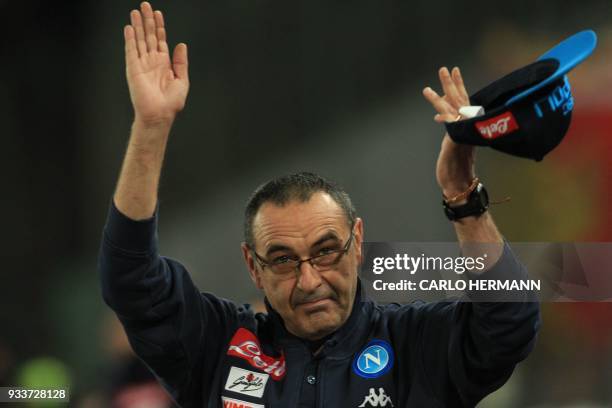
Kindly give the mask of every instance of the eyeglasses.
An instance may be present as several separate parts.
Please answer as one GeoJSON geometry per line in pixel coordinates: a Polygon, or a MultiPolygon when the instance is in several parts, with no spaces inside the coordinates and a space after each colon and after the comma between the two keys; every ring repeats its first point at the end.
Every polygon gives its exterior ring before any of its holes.
{"type": "Polygon", "coordinates": [[[301,259],[284,255],[277,258],[271,261],[265,259],[258,254],[252,248],[251,250],[257,261],[263,269],[267,267],[276,275],[282,276],[286,276],[298,271],[302,263],[307,262],[317,271],[325,271],[331,269],[340,262],[343,255],[348,252],[354,236],[351,227],[351,233],[346,243],[342,249],[335,250],[325,249],[321,250],[322,253],[306,259],[301,259]]]}

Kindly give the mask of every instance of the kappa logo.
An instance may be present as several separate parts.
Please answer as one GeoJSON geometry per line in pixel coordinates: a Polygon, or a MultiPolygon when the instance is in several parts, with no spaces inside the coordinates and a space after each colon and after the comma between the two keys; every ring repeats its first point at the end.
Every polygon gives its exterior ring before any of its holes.
{"type": "Polygon", "coordinates": [[[269,378],[268,374],[254,372],[236,367],[231,367],[225,386],[225,390],[231,391],[260,398],[263,396],[265,387],[269,378]]]}
{"type": "Polygon", "coordinates": [[[519,127],[511,111],[509,111],[485,121],[476,122],[475,125],[482,137],[486,139],[494,139],[511,133],[519,129],[519,127]]]}
{"type": "Polygon", "coordinates": [[[241,358],[247,361],[252,366],[263,371],[271,376],[275,380],[279,380],[283,378],[286,370],[285,365],[285,359],[283,354],[278,358],[274,358],[263,354],[259,341],[252,332],[243,328],[239,328],[234,335],[230,343],[227,354],[233,356],[241,358]]]}
{"type": "Polygon", "coordinates": [[[245,401],[237,400],[225,397],[222,397],[223,408],[265,408],[264,405],[247,402],[245,401]]]}
{"type": "Polygon", "coordinates": [[[361,408],[374,407],[394,407],[390,397],[386,393],[382,387],[378,389],[380,393],[376,394],[375,388],[369,388],[369,393],[364,399],[363,403],[357,407],[361,408]]]}
{"type": "Polygon", "coordinates": [[[394,355],[391,346],[385,340],[372,340],[366,347],[353,361],[353,369],[356,374],[365,378],[376,378],[381,376],[388,372],[393,365],[394,355]]]}

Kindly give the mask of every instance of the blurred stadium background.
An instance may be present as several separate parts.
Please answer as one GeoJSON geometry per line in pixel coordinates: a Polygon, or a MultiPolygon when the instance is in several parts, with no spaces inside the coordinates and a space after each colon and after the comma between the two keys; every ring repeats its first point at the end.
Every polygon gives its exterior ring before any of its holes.
{"type": "MultiPolygon", "coordinates": [[[[508,157],[491,150],[479,150],[479,172],[494,199],[511,196],[513,201],[492,208],[502,233],[511,241],[612,241],[612,184],[612,140],[609,136],[612,120],[612,3],[608,0],[490,2],[421,1],[187,1],[157,1],[152,4],[164,11],[171,43],[186,41],[190,48],[191,91],[186,110],[181,114],[172,132],[160,194],[160,232],[162,253],[185,262],[201,289],[238,301],[255,302],[258,297],[247,276],[239,249],[243,205],[253,189],[269,177],[297,170],[312,170],[340,182],[351,194],[364,221],[367,241],[437,241],[454,239],[451,227],[442,214],[433,170],[443,128],[432,121],[434,113],[420,94],[426,84],[439,89],[436,73],[440,65],[461,66],[471,93],[498,77],[528,63],[562,39],[584,28],[595,28],[600,38],[595,54],[570,75],[576,101],[572,127],[563,144],[540,164],[508,157]]],[[[134,365],[120,328],[101,300],[95,262],[101,231],[129,132],[132,113],[124,75],[122,28],[137,2],[101,1],[23,2],[0,0],[0,114],[3,138],[2,168],[2,275],[0,286],[0,385],[42,384],[48,381],[71,385],[73,406],[89,408],[110,406],[110,401],[131,385],[145,385],[150,378],[134,365]]],[[[482,407],[600,407],[612,405],[612,303],[556,303],[543,305],[544,326],[535,351],[517,370],[509,383],[482,403],[482,407]]],[[[132,395],[148,395],[150,408],[168,406],[152,389],[140,387],[132,395]]],[[[131,406],[124,392],[122,408],[131,406]]]]}

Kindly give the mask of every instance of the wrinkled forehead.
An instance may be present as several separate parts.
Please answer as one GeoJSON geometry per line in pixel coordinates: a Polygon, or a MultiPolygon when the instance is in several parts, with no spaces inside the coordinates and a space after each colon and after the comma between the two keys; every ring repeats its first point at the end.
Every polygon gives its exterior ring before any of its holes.
{"type": "Polygon", "coordinates": [[[308,246],[319,239],[322,235],[329,234],[344,238],[349,232],[349,222],[343,209],[326,193],[320,192],[312,195],[308,201],[292,200],[281,206],[271,202],[267,202],[262,205],[253,220],[253,232],[256,249],[263,251],[272,245],[283,244],[291,247],[303,245],[308,246]]]}

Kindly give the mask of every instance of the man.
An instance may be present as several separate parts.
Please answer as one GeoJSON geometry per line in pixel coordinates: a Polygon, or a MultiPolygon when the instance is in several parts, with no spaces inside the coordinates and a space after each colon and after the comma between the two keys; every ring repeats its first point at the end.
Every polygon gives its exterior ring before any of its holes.
{"type": "MultiPolygon", "coordinates": [[[[241,306],[207,293],[199,293],[182,264],[157,254],[156,225],[157,188],[166,144],[175,115],[183,108],[189,87],[186,44],[178,44],[170,59],[162,13],[145,3],[131,13],[131,24],[125,27],[127,78],[135,114],[131,136],[104,232],[100,263],[104,299],[117,313],[137,354],[153,371],[178,403],[185,407],[395,407],[472,406],[507,380],[518,362],[525,358],[532,348],[539,323],[539,308],[536,302],[498,303],[447,302],[381,306],[363,296],[357,272],[362,259],[363,221],[357,217],[349,196],[335,185],[309,172],[276,178],[257,189],[247,204],[242,252],[252,280],[265,295],[268,314],[254,314],[248,306],[241,306]]],[[[496,243],[488,258],[486,277],[493,278],[505,270],[522,277],[526,272],[514,258],[484,207],[475,206],[474,148],[456,145],[445,135],[437,165],[437,178],[453,217],[459,243],[496,243]]],[[[428,87],[423,93],[438,111],[437,122],[456,120],[459,106],[469,105],[459,70],[441,69],[440,78],[446,95],[441,97],[428,87]]]]}

